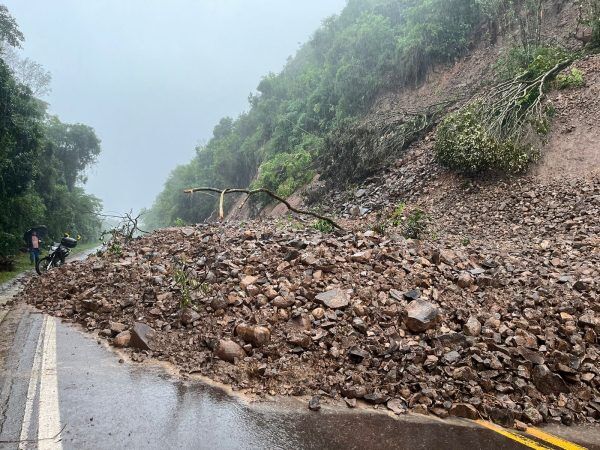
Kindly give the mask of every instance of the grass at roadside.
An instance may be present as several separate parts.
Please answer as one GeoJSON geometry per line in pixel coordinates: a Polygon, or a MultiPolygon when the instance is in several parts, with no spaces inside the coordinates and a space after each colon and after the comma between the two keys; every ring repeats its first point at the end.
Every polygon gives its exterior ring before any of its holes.
{"type": "MultiPolygon", "coordinates": [[[[10,281],[25,271],[35,269],[34,265],[30,263],[30,258],[28,253],[24,254],[19,254],[16,259],[14,270],[6,272],[0,272],[0,284],[10,281]]],[[[100,242],[90,242],[83,244],[79,244],[76,248],[72,250],[71,255],[72,256],[94,248],[99,246],[100,242]]],[[[47,252],[45,249],[40,257],[46,256],[47,252]]]]}

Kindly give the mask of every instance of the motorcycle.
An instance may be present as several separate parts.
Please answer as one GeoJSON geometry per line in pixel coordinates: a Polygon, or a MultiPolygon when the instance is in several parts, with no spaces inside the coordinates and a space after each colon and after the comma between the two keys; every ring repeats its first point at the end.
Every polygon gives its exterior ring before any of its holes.
{"type": "Polygon", "coordinates": [[[40,275],[53,268],[62,266],[70,253],[71,249],[75,248],[77,244],[77,240],[70,237],[63,237],[60,243],[54,243],[49,252],[48,256],[40,259],[36,262],[36,272],[40,275]]]}

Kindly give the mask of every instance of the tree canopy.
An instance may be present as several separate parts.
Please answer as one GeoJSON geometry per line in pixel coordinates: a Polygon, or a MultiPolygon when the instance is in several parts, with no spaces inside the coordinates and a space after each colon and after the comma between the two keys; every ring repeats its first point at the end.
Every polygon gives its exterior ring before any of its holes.
{"type": "MultiPolygon", "coordinates": [[[[58,117],[47,115],[46,104],[35,97],[30,87],[22,83],[4,60],[4,54],[0,52],[0,212],[0,259],[4,261],[25,243],[21,239],[24,232],[34,225],[46,224],[52,237],[59,237],[66,231],[81,235],[85,239],[91,240],[98,236],[101,222],[98,215],[103,207],[100,200],[84,191],[85,170],[95,162],[100,152],[100,141],[91,127],[81,124],[62,123],[58,117]]],[[[4,6],[0,4],[0,46],[18,46],[24,40],[16,23],[4,6]]]]}

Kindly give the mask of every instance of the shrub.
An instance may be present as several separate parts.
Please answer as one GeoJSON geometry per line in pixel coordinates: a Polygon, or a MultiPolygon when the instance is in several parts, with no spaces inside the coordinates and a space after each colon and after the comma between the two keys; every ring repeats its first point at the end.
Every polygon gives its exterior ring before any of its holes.
{"type": "Polygon", "coordinates": [[[388,220],[377,224],[374,230],[383,235],[389,223],[393,227],[399,228],[402,235],[408,239],[421,239],[427,231],[429,224],[429,216],[422,210],[418,208],[408,208],[404,202],[398,203],[398,205],[390,215],[388,220]]]}
{"type": "Polygon", "coordinates": [[[508,173],[518,173],[524,171],[528,165],[535,157],[532,147],[521,145],[510,140],[501,141],[490,135],[475,113],[472,108],[465,108],[447,117],[440,125],[437,132],[437,138],[435,146],[436,158],[443,166],[468,175],[473,175],[487,171],[498,171],[508,173]]]}
{"type": "Polygon", "coordinates": [[[294,153],[281,153],[276,155],[271,159],[263,163],[260,168],[259,175],[253,186],[255,188],[261,187],[274,191],[280,196],[285,198],[290,196],[299,188],[311,181],[314,176],[314,172],[311,168],[312,162],[312,157],[310,152],[304,150],[294,153]]]}
{"type": "Polygon", "coordinates": [[[572,68],[569,74],[561,74],[557,76],[556,81],[556,87],[559,89],[575,88],[583,86],[585,83],[582,70],[581,71],[576,68],[572,68]]]}
{"type": "Polygon", "coordinates": [[[331,233],[335,230],[334,229],[333,225],[329,222],[325,220],[321,219],[319,219],[314,223],[313,228],[323,233],[331,233]]]}
{"type": "Polygon", "coordinates": [[[425,233],[427,231],[429,219],[425,212],[417,208],[409,213],[406,217],[404,222],[403,227],[402,233],[404,237],[412,239],[420,239],[425,233]]]}
{"type": "Polygon", "coordinates": [[[12,234],[0,231],[0,255],[5,257],[14,256],[17,252],[18,248],[22,241],[19,238],[12,234]]]}
{"type": "Polygon", "coordinates": [[[501,79],[508,79],[518,77],[522,77],[527,80],[533,80],[551,69],[561,61],[572,58],[564,49],[557,47],[537,47],[527,50],[522,47],[513,47],[499,59],[496,65],[496,72],[501,79]]]}

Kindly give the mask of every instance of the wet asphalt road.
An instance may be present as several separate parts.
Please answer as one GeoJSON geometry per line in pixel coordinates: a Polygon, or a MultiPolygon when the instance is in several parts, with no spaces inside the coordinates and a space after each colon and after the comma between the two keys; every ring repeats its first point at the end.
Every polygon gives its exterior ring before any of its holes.
{"type": "Polygon", "coordinates": [[[17,306],[8,315],[0,327],[0,352],[4,362],[0,380],[1,389],[0,448],[103,449],[189,449],[337,449],[520,449],[525,447],[496,433],[467,422],[445,422],[413,415],[399,421],[379,413],[345,410],[310,412],[303,406],[287,406],[268,404],[248,404],[217,389],[198,382],[180,382],[158,366],[142,364],[119,363],[119,356],[75,328],[21,306],[17,306]],[[34,442],[17,443],[20,438],[34,442]]]}

